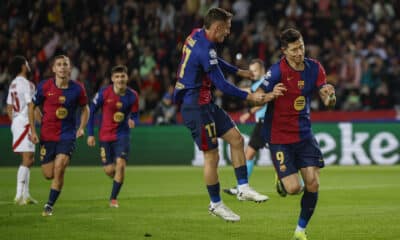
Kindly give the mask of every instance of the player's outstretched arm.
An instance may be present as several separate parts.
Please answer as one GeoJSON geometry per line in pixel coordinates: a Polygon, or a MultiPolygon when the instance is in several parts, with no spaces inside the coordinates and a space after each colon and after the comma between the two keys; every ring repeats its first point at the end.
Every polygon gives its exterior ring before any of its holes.
{"type": "Polygon", "coordinates": [[[89,117],[89,108],[87,104],[83,106],[82,107],[81,114],[80,125],[76,133],[76,138],[82,137],[84,134],[84,130],[86,127],[89,117]]]}
{"type": "Polygon", "coordinates": [[[220,68],[218,66],[214,66],[208,73],[211,80],[215,86],[225,94],[226,94],[238,97],[244,100],[247,99],[248,95],[249,95],[247,92],[240,89],[235,86],[229,82],[225,80],[220,68]]]}
{"type": "Polygon", "coordinates": [[[253,72],[252,72],[249,70],[238,69],[237,73],[236,73],[239,77],[244,78],[255,80],[255,76],[254,76],[253,72]]]}
{"type": "MultiPolygon", "coordinates": [[[[265,93],[265,92],[262,88],[258,88],[256,92],[254,93],[253,94],[258,94],[258,96],[254,96],[255,100],[248,98],[249,101],[253,101],[254,105],[259,106],[261,106],[269,102],[274,100],[279,97],[284,95],[287,90],[285,86],[281,83],[279,83],[275,85],[272,92],[265,93]]],[[[248,94],[251,95],[253,95],[252,94],[248,94]]]]}
{"type": "Polygon", "coordinates": [[[336,102],[335,90],[332,84],[326,84],[320,88],[319,93],[321,99],[325,106],[329,108],[333,108],[335,106],[336,102]]]}

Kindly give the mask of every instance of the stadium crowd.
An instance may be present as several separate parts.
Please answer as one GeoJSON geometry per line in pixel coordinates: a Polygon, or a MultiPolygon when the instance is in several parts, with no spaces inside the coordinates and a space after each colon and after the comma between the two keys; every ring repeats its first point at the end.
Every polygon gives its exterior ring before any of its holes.
{"type": "MultiPolygon", "coordinates": [[[[160,109],[175,112],[174,106],[170,103],[171,91],[176,79],[175,75],[184,39],[194,27],[201,27],[203,17],[209,8],[219,6],[233,13],[231,34],[218,51],[221,57],[235,65],[246,67],[251,59],[259,58],[265,61],[267,67],[281,57],[281,53],[278,41],[281,30],[290,26],[300,29],[304,37],[307,51],[306,56],[320,60],[326,70],[328,82],[335,84],[338,101],[337,109],[350,111],[360,110],[400,108],[400,17],[400,2],[393,0],[363,0],[359,1],[345,0],[307,0],[303,1],[289,0],[223,0],[219,1],[207,0],[173,0],[169,1],[141,0],[35,0],[8,0],[0,2],[0,113],[5,114],[5,102],[7,91],[11,78],[8,72],[8,65],[11,57],[18,54],[26,56],[31,64],[32,72],[31,79],[36,83],[50,76],[49,60],[56,54],[62,53],[70,57],[73,63],[72,80],[83,82],[91,99],[99,88],[110,82],[110,75],[107,71],[116,64],[126,64],[129,69],[129,86],[138,91],[140,95],[140,112],[145,116],[158,115],[160,109]]],[[[215,91],[215,102],[228,111],[240,111],[245,107],[243,102],[215,91]]],[[[235,78],[233,75],[226,75],[228,80],[239,86],[249,86],[249,81],[235,78]]],[[[316,98],[311,107],[317,110],[322,109],[321,103],[316,98]]],[[[163,123],[162,117],[156,116],[154,121],[163,123]]]]}

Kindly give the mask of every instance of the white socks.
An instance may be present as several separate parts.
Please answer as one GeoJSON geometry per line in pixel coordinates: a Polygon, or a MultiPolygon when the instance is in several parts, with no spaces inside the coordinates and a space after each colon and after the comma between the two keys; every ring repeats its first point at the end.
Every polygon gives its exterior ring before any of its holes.
{"type": "Polygon", "coordinates": [[[26,198],[30,197],[29,187],[30,179],[30,169],[25,167],[26,168],[25,183],[23,190],[23,197],[26,198]]]}
{"type": "Polygon", "coordinates": [[[238,191],[241,192],[245,189],[248,189],[249,188],[249,184],[248,183],[244,184],[238,185],[238,191]]]}
{"type": "Polygon", "coordinates": [[[16,199],[23,197],[25,198],[29,196],[29,181],[30,173],[29,168],[24,166],[20,165],[17,175],[17,186],[16,199]]]}
{"type": "Polygon", "coordinates": [[[305,231],[305,228],[303,228],[297,225],[295,232],[301,231],[305,231]]]}
{"type": "Polygon", "coordinates": [[[214,208],[220,205],[221,203],[222,205],[222,200],[220,201],[215,203],[211,201],[210,204],[212,208],[214,208]]]}

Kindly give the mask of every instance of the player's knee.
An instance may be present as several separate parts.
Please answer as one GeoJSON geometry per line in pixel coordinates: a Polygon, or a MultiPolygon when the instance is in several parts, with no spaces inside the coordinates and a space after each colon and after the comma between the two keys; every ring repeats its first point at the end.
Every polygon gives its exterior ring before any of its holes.
{"type": "Polygon", "coordinates": [[[108,165],[104,167],[104,170],[105,174],[112,178],[113,178],[115,174],[115,170],[113,166],[112,165],[108,165]]]}
{"type": "Polygon", "coordinates": [[[310,181],[306,184],[306,188],[308,192],[317,192],[319,189],[319,181],[318,183],[317,179],[312,179],[314,180],[310,181]]]}
{"type": "Polygon", "coordinates": [[[237,137],[236,136],[232,142],[231,140],[231,147],[236,148],[242,148],[240,149],[244,148],[244,139],[242,135],[240,134],[238,134],[237,137]]]}
{"type": "Polygon", "coordinates": [[[55,177],[54,176],[53,172],[43,172],[43,176],[44,176],[46,180],[51,180],[55,177]]]}
{"type": "Polygon", "coordinates": [[[298,194],[302,189],[302,188],[300,184],[290,184],[287,186],[285,186],[285,189],[287,193],[291,195],[298,194]]]}

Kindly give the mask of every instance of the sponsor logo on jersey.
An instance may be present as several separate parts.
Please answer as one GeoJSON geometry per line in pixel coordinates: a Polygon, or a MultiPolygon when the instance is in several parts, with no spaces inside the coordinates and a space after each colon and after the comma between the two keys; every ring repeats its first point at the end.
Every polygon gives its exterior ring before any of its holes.
{"type": "Polygon", "coordinates": [[[124,113],[120,112],[116,112],[115,114],[114,112],[113,118],[114,122],[115,122],[119,123],[123,121],[125,116],[124,113]]]}
{"type": "Polygon", "coordinates": [[[60,108],[57,108],[56,112],[56,116],[57,118],[63,120],[61,119],[65,119],[68,115],[68,111],[67,109],[63,107],[58,107],[60,108]]]}
{"type": "Polygon", "coordinates": [[[305,107],[306,101],[304,96],[300,96],[296,98],[294,102],[294,109],[298,111],[300,111],[304,109],[305,107]]]}

